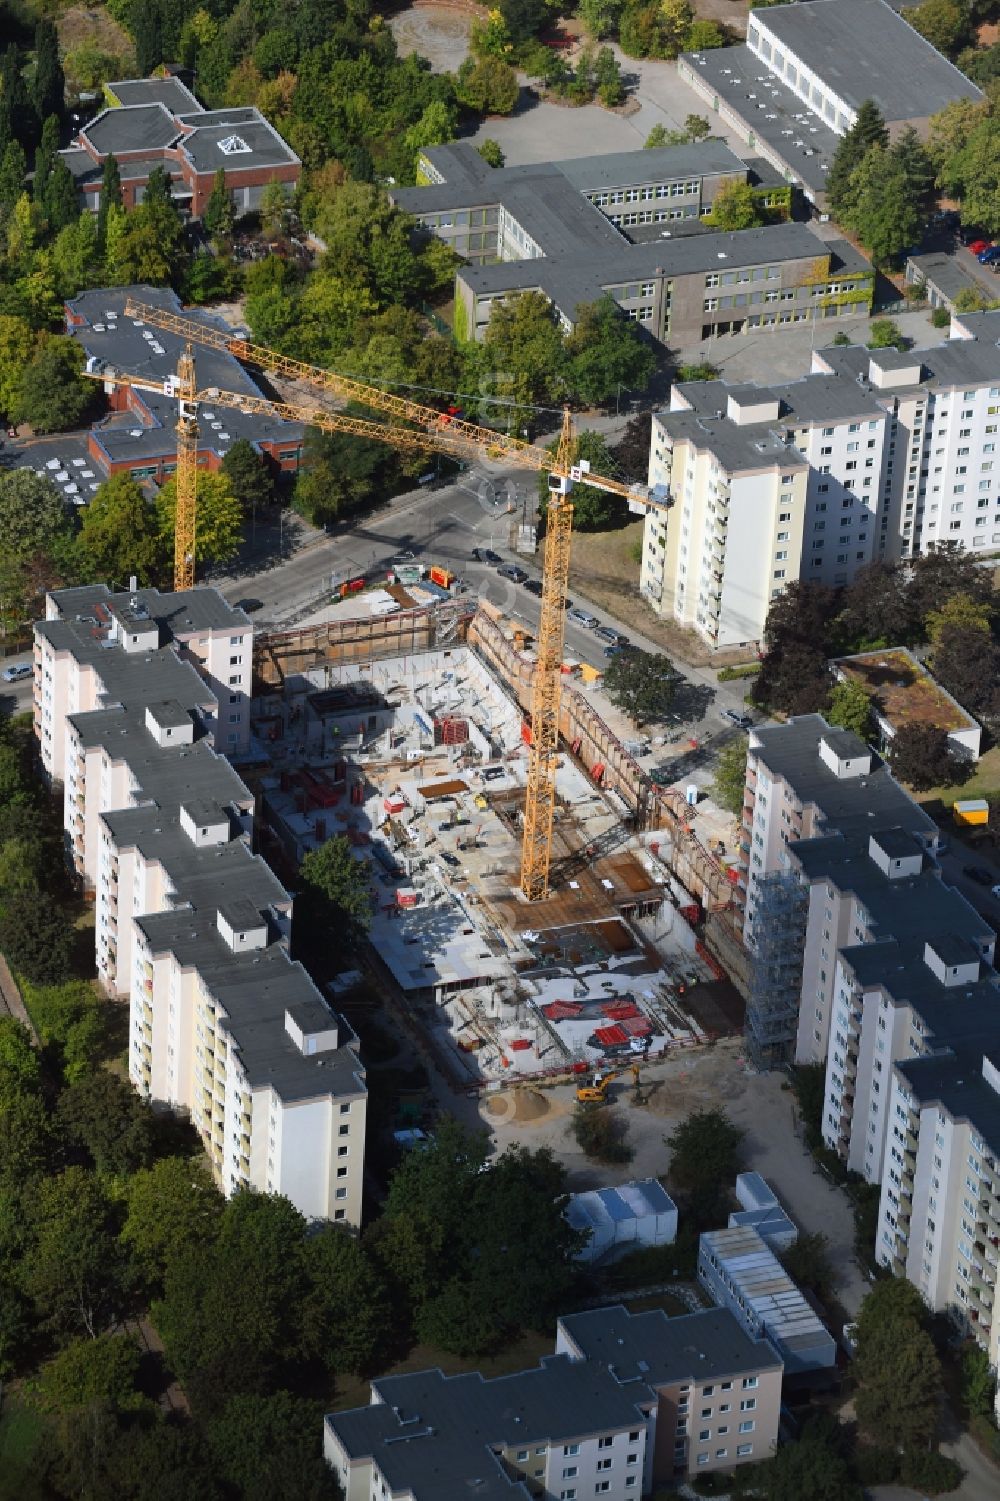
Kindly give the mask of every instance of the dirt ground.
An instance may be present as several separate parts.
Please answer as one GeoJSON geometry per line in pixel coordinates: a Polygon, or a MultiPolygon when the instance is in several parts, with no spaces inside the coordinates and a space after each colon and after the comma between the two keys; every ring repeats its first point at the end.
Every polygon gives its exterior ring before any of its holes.
{"type": "Polygon", "coordinates": [[[641,547],[644,522],[638,519],[616,531],[595,533],[574,533],[570,577],[571,590],[574,585],[593,603],[608,611],[616,619],[661,647],[671,658],[689,665],[718,667],[745,661],[747,657],[746,649],[712,652],[695,634],[657,616],[638,592],[639,566],[635,550],[641,547]]]}

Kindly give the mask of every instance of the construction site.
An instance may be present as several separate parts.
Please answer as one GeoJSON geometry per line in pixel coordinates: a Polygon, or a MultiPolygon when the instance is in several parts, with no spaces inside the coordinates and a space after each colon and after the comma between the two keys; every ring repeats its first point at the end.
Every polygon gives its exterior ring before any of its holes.
{"type": "Polygon", "coordinates": [[[535,657],[531,637],[489,607],[459,607],[452,601],[258,638],[250,766],[242,769],[257,789],[273,857],[293,872],[306,854],[337,833],[344,836],[372,874],[371,964],[380,987],[424,1030],[453,1080],[486,1086],[504,1080],[622,1068],[740,1030],[743,1004],[699,934],[707,913],[728,913],[732,880],[691,831],[695,813],[675,790],[652,784],[571,679],[563,684],[548,890],[543,899],[528,902],[519,886],[531,733],[527,716],[535,657]]]}

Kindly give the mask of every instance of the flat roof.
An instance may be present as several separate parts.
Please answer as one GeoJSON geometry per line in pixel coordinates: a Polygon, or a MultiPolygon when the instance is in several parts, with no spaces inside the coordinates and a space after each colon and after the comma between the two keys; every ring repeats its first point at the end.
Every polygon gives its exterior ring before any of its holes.
{"type": "Polygon", "coordinates": [[[809,0],[805,3],[771,6],[753,16],[762,33],[770,33],[792,54],[808,66],[825,85],[855,111],[867,98],[877,102],[887,122],[924,119],[957,99],[982,100],[984,93],[882,0],[809,0]]]}
{"type": "Polygon", "coordinates": [[[903,790],[877,756],[871,755],[871,769],[862,777],[837,777],[819,757],[819,743],[833,732],[820,714],[794,716],[783,725],[755,727],[750,736],[750,754],[757,754],[773,776],[786,779],[802,803],[818,807],[827,833],[859,834],[865,841],[882,827],[901,827],[928,841],[938,833],[933,819],[903,790]]]}
{"type": "Polygon", "coordinates": [[[747,1224],[703,1233],[700,1238],[699,1259],[703,1256],[716,1264],[713,1268],[724,1275],[741,1306],[767,1335],[794,1358],[812,1363],[833,1364],[836,1342],[755,1228],[747,1224]],[[824,1350],[828,1359],[809,1361],[819,1350],[824,1350]]]}
{"type": "Polygon", "coordinates": [[[100,157],[166,148],[174,144],[182,133],[178,120],[164,104],[155,102],[128,107],[109,108],[103,111],[80,130],[80,137],[86,140],[100,157]]]}
{"type": "Polygon", "coordinates": [[[829,346],[814,352],[814,360],[860,384],[869,384],[872,360],[884,374],[879,388],[868,386],[886,401],[901,390],[925,390],[943,394],[975,384],[1000,385],[1000,347],[997,342],[1000,329],[991,328],[989,322],[972,325],[980,337],[949,339],[937,346],[920,348],[907,351],[871,351],[861,346],[829,346]],[[893,370],[899,371],[898,378],[893,379],[893,370]]]}
{"type": "Polygon", "coordinates": [[[488,1501],[529,1495],[521,1481],[505,1473],[497,1452],[508,1447],[575,1441],[596,1433],[645,1428],[646,1410],[656,1402],[647,1386],[624,1387],[601,1365],[553,1354],[534,1369],[487,1380],[478,1372],[447,1377],[439,1369],[383,1378],[372,1382],[372,1401],[368,1406],[326,1415],[326,1423],[352,1458],[374,1458],[393,1493],[411,1495],[415,1501],[468,1501],[470,1495],[488,1501]]]}
{"type": "Polygon", "coordinates": [[[878,711],[893,729],[918,722],[948,732],[979,727],[977,722],[935,679],[924,665],[906,648],[897,647],[833,659],[830,666],[863,685],[874,697],[878,711]]]}
{"type": "Polygon", "coordinates": [[[766,148],[784,165],[790,181],[801,184],[814,198],[825,194],[827,173],[840,138],[779,76],[771,74],[762,60],[744,44],[682,55],[680,61],[718,95],[719,100],[753,131],[759,149],[766,148]]]}
{"type": "MultiPolygon", "coordinates": [[[[992,1153],[1000,1156],[1000,1097],[983,1075],[984,1055],[977,1049],[967,1051],[961,1050],[940,1057],[911,1059],[896,1063],[895,1068],[922,1107],[937,1105],[955,1120],[968,1122],[984,1140],[992,1153]]],[[[995,1068],[1000,1068],[1000,1048],[994,1046],[986,1056],[995,1068]]]]}
{"type": "Polygon", "coordinates": [[[656,1388],[690,1379],[712,1379],[781,1368],[782,1358],[767,1340],[751,1338],[728,1309],[717,1308],[671,1318],[660,1308],[634,1314],[620,1304],[561,1317],[558,1325],[588,1362],[604,1364],[622,1383],[640,1378],[656,1388]]]}
{"type": "Polygon", "coordinates": [[[132,106],[155,103],[162,104],[174,113],[188,112],[200,109],[200,105],[194,95],[178,77],[150,77],[109,82],[104,85],[106,92],[113,96],[121,106],[132,106]]]}
{"type": "Polygon", "coordinates": [[[805,224],[789,222],[734,232],[717,231],[701,235],[688,235],[630,246],[623,236],[613,252],[593,256],[582,253],[460,268],[456,276],[477,296],[496,296],[527,289],[541,289],[569,317],[580,303],[598,299],[605,289],[649,276],[668,277],[831,257],[831,266],[850,272],[867,269],[866,260],[844,242],[823,241],[805,224]]]}

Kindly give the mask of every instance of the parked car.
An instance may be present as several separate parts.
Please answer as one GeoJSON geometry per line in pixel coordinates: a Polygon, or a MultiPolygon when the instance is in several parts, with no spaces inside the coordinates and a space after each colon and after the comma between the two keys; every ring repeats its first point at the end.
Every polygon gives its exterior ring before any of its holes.
{"type": "Polygon", "coordinates": [[[615,646],[625,646],[629,644],[628,638],[623,634],[607,626],[598,626],[595,632],[601,639],[615,646]]]}
{"type": "Polygon", "coordinates": [[[524,586],[526,591],[537,597],[541,597],[543,590],[542,582],[538,579],[525,579],[524,586]]]}
{"type": "Polygon", "coordinates": [[[568,612],[568,618],[572,620],[576,623],[591,629],[595,629],[599,624],[599,619],[586,611],[579,608],[571,608],[568,612]]]}
{"type": "Polygon", "coordinates": [[[236,602],[235,608],[240,609],[249,614],[255,613],[263,608],[263,603],[260,599],[247,597],[236,602]]]}
{"type": "Polygon", "coordinates": [[[967,244],[968,251],[977,256],[982,252],[990,248],[992,244],[989,240],[981,239],[975,239],[967,244]]]}
{"type": "Polygon", "coordinates": [[[748,731],[753,728],[754,721],[751,716],[743,712],[731,709],[724,709],[720,712],[722,718],[736,727],[744,731],[748,731]]]}
{"type": "Polygon", "coordinates": [[[8,667],[2,671],[2,677],[3,681],[10,683],[21,681],[33,675],[33,668],[31,664],[17,664],[8,667]]]}
{"type": "Polygon", "coordinates": [[[970,880],[980,885],[987,886],[992,888],[994,884],[994,874],[989,868],[977,865],[963,866],[963,874],[970,880]]]}
{"type": "Polygon", "coordinates": [[[497,568],[498,575],[515,583],[523,583],[527,578],[526,572],[517,565],[505,565],[497,568]]]}
{"type": "Polygon", "coordinates": [[[993,245],[978,253],[977,258],[980,263],[986,265],[991,265],[1000,259],[1000,247],[993,245]]]}
{"type": "Polygon", "coordinates": [[[478,562],[494,566],[500,565],[503,561],[499,554],[488,548],[481,548],[477,547],[472,550],[472,558],[478,562]]]}

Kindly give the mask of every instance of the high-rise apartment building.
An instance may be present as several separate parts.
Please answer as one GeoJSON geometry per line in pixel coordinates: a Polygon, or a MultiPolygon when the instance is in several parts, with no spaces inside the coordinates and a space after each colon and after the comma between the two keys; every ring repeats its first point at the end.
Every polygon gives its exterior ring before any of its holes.
{"type": "Polygon", "coordinates": [[[973,551],[1000,547],[1000,496],[997,445],[1000,422],[1000,350],[994,329],[976,327],[938,347],[904,352],[833,346],[814,352],[811,375],[783,386],[731,385],[719,380],[674,386],[669,410],[653,415],[649,483],[670,487],[674,508],[646,515],[640,590],[656,612],[695,630],[709,645],[721,647],[759,642],[770,604],[792,579],[846,585],[870,562],[912,556],[945,541],[973,551]]]}
{"type": "Polygon", "coordinates": [[[935,825],[858,738],[813,715],[751,732],[743,823],[745,942],[752,961],[747,1021],[749,1051],[761,1065],[787,1057],[824,1068],[823,1138],[851,1169],[882,1188],[876,1257],[919,1287],[931,1307],[965,1322],[997,1365],[995,1301],[1000,1241],[1000,978],[994,970],[996,931],[959,892],[945,884],[935,858],[939,839],[935,825]]]}
{"type": "Polygon", "coordinates": [[[248,747],[252,640],[250,623],[212,588],[164,595],[150,588],[121,595],[97,586],[54,592],[35,634],[35,723],[44,773],[63,788],[65,825],[73,866],[83,888],[96,902],[96,969],[107,992],[129,997],[129,1074],[141,1095],[188,1113],[199,1131],[220,1187],[228,1194],[245,1185],[286,1194],[306,1216],[360,1224],[367,1094],[355,1037],[288,954],[292,900],[265,862],[251,852],[255,798],[223,753],[248,747]]]}

